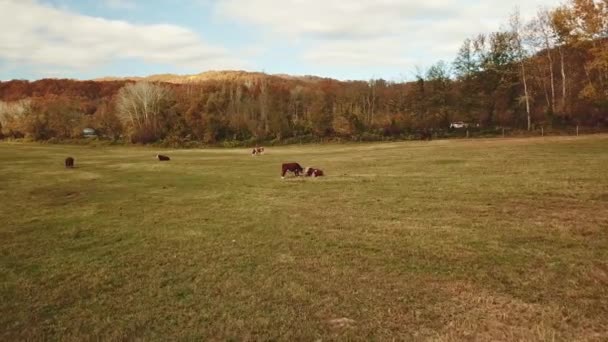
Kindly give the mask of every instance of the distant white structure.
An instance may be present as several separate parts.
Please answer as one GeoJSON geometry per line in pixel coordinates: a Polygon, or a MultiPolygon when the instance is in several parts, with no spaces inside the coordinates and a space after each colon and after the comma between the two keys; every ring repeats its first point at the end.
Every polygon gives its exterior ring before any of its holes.
{"type": "Polygon", "coordinates": [[[470,124],[460,121],[456,122],[453,122],[450,124],[450,128],[468,128],[470,124]]]}
{"type": "Polygon", "coordinates": [[[84,128],[82,132],[83,136],[86,137],[96,137],[96,131],[92,128],[84,128]]]}

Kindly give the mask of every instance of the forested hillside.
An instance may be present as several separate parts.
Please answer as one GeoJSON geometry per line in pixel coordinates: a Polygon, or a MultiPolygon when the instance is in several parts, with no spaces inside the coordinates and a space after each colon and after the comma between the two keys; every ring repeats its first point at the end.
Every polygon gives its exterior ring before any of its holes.
{"type": "Polygon", "coordinates": [[[145,143],[163,141],[216,143],[220,141],[247,141],[332,138],[365,139],[399,138],[425,130],[447,130],[451,121],[463,121],[489,129],[500,127],[528,130],[538,126],[559,128],[577,125],[604,128],[608,123],[608,1],[571,0],[560,8],[540,10],[531,21],[522,22],[519,13],[513,13],[502,30],[467,38],[452,63],[440,61],[426,70],[418,72],[414,82],[390,82],[380,79],[365,81],[340,81],[316,77],[299,77],[240,72],[214,72],[191,76],[159,75],[148,78],[83,81],[47,79],[32,82],[17,80],[0,83],[0,137],[26,137],[37,140],[78,138],[85,127],[94,128],[100,137],[145,143]]]}

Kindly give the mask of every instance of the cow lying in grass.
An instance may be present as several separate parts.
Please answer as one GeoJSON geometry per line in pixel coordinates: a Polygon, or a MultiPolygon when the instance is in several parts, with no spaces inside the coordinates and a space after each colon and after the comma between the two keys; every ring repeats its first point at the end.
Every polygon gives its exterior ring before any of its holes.
{"type": "Polygon", "coordinates": [[[168,161],[171,159],[168,156],[157,154],[156,157],[159,161],[168,161]]]}
{"type": "Polygon", "coordinates": [[[264,147],[256,147],[254,148],[253,148],[252,152],[252,156],[260,155],[264,153],[264,147]]]}
{"type": "Polygon", "coordinates": [[[296,163],[283,163],[282,165],[282,169],[281,178],[284,178],[286,173],[291,172],[295,174],[295,176],[300,176],[300,175],[304,170],[300,164],[296,163]]]}
{"type": "Polygon", "coordinates": [[[65,159],[65,167],[68,168],[73,168],[74,166],[74,158],[70,157],[69,157],[65,159]]]}
{"type": "Polygon", "coordinates": [[[304,174],[308,177],[317,177],[324,176],[324,174],[322,170],[310,167],[307,167],[305,170],[304,174]]]}

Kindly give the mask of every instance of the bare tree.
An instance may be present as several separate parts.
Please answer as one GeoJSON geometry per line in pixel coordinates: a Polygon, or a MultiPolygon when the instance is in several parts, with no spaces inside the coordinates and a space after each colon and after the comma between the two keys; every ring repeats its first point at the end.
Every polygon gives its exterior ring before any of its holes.
{"type": "Polygon", "coordinates": [[[558,50],[560,57],[560,64],[562,83],[562,92],[561,111],[565,110],[567,103],[566,104],[567,90],[567,81],[564,57],[564,47],[570,44],[572,44],[575,39],[572,34],[574,30],[572,26],[572,17],[573,15],[570,9],[564,5],[557,8],[550,12],[551,20],[551,26],[556,35],[556,38],[558,42],[558,50]]]}
{"type": "Polygon", "coordinates": [[[376,92],[377,80],[372,79],[368,82],[369,90],[368,95],[366,98],[368,113],[368,122],[370,126],[373,126],[374,122],[374,118],[376,102],[376,92]]]}
{"type": "Polygon", "coordinates": [[[551,95],[549,105],[551,112],[554,112],[555,106],[555,80],[554,69],[553,52],[556,45],[556,34],[553,27],[550,12],[545,8],[538,10],[536,17],[531,21],[527,31],[529,32],[530,40],[534,42],[534,45],[541,46],[545,53],[547,58],[549,73],[551,95]]]}
{"type": "Polygon", "coordinates": [[[162,117],[171,93],[166,87],[160,85],[146,82],[137,82],[139,83],[129,84],[120,89],[117,99],[117,112],[118,116],[125,125],[132,128],[134,135],[144,140],[155,139],[159,137],[160,133],[162,117]]]}
{"type": "Polygon", "coordinates": [[[0,101],[0,126],[4,134],[4,135],[11,136],[17,135],[25,133],[22,126],[25,116],[31,112],[32,108],[31,100],[27,99],[13,102],[6,102],[0,101]]]}
{"type": "Polygon", "coordinates": [[[519,62],[520,66],[522,80],[524,87],[524,98],[526,107],[527,119],[527,129],[531,130],[530,98],[528,91],[528,87],[526,69],[527,52],[524,46],[522,36],[523,27],[521,21],[519,10],[517,8],[511,16],[510,21],[510,25],[513,37],[514,48],[517,60],[519,62]]]}
{"type": "Polygon", "coordinates": [[[269,89],[268,82],[265,77],[260,80],[259,108],[261,117],[263,134],[265,137],[269,132],[269,114],[271,98],[269,89]]]}

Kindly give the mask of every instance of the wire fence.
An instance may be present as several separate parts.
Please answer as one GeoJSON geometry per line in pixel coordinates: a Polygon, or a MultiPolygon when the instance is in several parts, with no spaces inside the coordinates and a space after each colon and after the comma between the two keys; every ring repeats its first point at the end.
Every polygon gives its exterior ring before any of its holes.
{"type": "Polygon", "coordinates": [[[580,126],[564,127],[559,128],[538,126],[531,130],[514,129],[509,127],[481,128],[475,127],[452,129],[434,131],[433,137],[438,139],[447,138],[468,138],[517,137],[532,137],[555,136],[574,136],[604,133],[608,133],[608,128],[580,126]]]}

